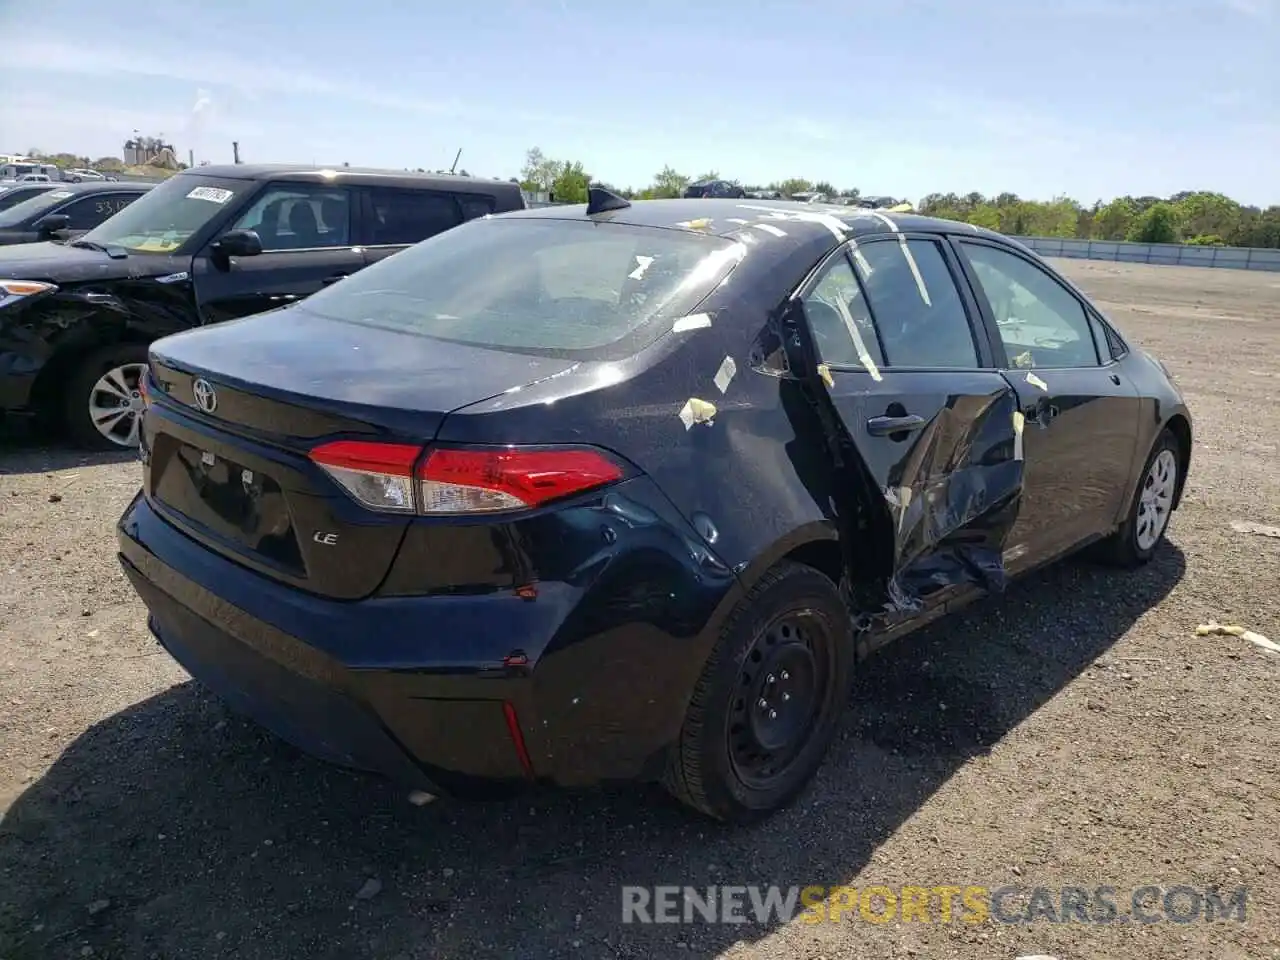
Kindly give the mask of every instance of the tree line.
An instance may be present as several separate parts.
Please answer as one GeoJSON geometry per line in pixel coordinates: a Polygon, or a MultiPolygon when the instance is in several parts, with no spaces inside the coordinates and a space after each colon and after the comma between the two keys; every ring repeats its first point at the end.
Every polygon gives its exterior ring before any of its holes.
{"type": "MultiPolygon", "coordinates": [[[[1169,197],[1127,196],[1086,205],[1066,196],[1046,201],[1028,200],[1006,192],[998,195],[935,193],[922,198],[917,209],[923,214],[971,223],[1009,235],[1273,248],[1280,248],[1280,204],[1264,208],[1242,204],[1218,192],[1184,191],[1169,197]]],[[[595,181],[580,162],[552,159],[536,146],[527,152],[520,183],[525,190],[552,194],[556,200],[573,203],[586,202],[588,185],[595,181]]],[[[630,200],[680,197],[691,182],[724,179],[714,170],[693,178],[665,165],[646,187],[609,187],[630,200]]],[[[819,192],[833,199],[860,197],[857,188],[836,188],[829,182],[790,178],[763,185],[743,185],[746,192],[775,192],[787,197],[802,192],[819,192]]],[[[887,206],[889,198],[877,198],[887,206]]]]}

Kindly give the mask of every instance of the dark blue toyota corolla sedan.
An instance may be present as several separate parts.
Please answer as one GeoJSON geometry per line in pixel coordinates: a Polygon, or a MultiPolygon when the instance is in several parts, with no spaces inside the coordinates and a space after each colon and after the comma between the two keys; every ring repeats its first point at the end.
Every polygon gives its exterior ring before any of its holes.
{"type": "Polygon", "coordinates": [[[119,522],[120,557],[161,643],[200,681],[283,737],[319,756],[445,793],[537,782],[571,786],[634,778],[662,780],[679,799],[714,817],[743,823],[788,803],[815,773],[834,734],[856,658],[1022,572],[1086,545],[1122,565],[1146,562],[1158,547],[1187,477],[1193,428],[1181,396],[1159,361],[1130,345],[1082,293],[1018,243],[963,224],[856,209],[730,199],[626,202],[597,187],[586,206],[533,210],[473,221],[382,261],[304,301],[277,311],[167,337],[151,347],[143,444],[144,487],[119,522]]]}

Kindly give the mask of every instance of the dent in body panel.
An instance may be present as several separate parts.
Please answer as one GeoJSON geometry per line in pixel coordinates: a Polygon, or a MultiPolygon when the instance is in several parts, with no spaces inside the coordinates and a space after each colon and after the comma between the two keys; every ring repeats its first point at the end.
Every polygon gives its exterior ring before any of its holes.
{"type": "Polygon", "coordinates": [[[1007,579],[1003,557],[1008,536],[1019,514],[1024,478],[1024,463],[1019,454],[1018,400],[1011,389],[984,397],[956,396],[914,438],[909,451],[891,467],[883,499],[893,523],[894,565],[886,587],[888,613],[921,611],[931,594],[944,587],[972,584],[991,591],[1003,590],[1007,579]]]}

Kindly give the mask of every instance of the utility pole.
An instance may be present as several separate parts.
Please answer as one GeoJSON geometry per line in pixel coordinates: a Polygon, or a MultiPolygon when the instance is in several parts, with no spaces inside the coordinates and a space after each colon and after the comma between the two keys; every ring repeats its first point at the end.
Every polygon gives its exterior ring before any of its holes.
{"type": "Polygon", "coordinates": [[[238,141],[233,141],[232,145],[233,149],[233,162],[236,164],[240,164],[241,160],[240,159],[239,146],[238,141]]]}

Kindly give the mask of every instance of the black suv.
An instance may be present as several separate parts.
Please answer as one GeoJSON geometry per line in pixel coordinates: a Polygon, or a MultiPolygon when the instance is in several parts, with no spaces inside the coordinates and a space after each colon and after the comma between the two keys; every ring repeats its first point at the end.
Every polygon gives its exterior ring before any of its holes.
{"type": "Polygon", "coordinates": [[[152,184],[91,182],[83,183],[58,184],[55,189],[38,193],[0,212],[0,245],[23,244],[55,239],[72,239],[96,227],[128,206],[151,189],[152,184]]]}
{"type": "Polygon", "coordinates": [[[684,198],[746,198],[746,192],[739,184],[724,180],[709,180],[691,184],[685,189],[684,198]]]}
{"type": "Polygon", "coordinates": [[[174,176],[77,240],[0,247],[0,417],[37,419],[63,428],[77,445],[111,448],[136,445],[141,399],[137,382],[145,367],[149,341],[177,331],[289,305],[367,265],[465,221],[526,206],[518,184],[465,177],[344,168],[322,169],[293,165],[200,167],[174,176]]]}

